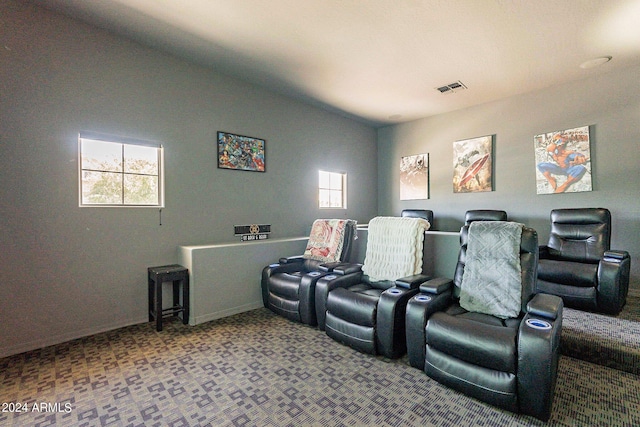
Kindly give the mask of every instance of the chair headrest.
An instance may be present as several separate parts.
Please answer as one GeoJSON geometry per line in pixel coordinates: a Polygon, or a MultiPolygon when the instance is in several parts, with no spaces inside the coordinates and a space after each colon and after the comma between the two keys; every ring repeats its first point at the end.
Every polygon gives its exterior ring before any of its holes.
{"type": "Polygon", "coordinates": [[[551,211],[551,223],[566,224],[605,224],[609,225],[611,222],[611,215],[609,210],[604,208],[572,208],[568,209],[555,209],[551,211]]]}
{"type": "Polygon", "coordinates": [[[506,211],[502,210],[468,210],[465,215],[465,225],[469,225],[474,221],[507,221],[507,215],[506,211]]]}
{"type": "Polygon", "coordinates": [[[413,209],[404,209],[401,213],[401,217],[406,217],[419,218],[426,219],[431,225],[433,222],[433,210],[413,209]]]}

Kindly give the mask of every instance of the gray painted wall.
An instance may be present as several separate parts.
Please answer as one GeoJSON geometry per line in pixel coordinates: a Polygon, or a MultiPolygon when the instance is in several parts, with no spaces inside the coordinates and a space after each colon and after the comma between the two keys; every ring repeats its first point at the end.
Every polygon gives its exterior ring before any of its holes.
{"type": "Polygon", "coordinates": [[[6,355],[130,324],[147,321],[146,267],[178,262],[178,246],[235,242],[233,224],[272,223],[272,238],[308,235],[312,221],[319,217],[349,217],[365,223],[377,213],[376,129],[255,87],[37,7],[3,0],[0,6],[0,228],[0,357],[6,355]],[[166,202],[160,227],[157,208],[78,208],[77,134],[81,129],[162,142],[165,148],[166,202]],[[221,130],[267,139],[266,174],[225,170],[216,168],[216,132],[221,130]],[[316,198],[317,172],[320,168],[348,173],[349,197],[347,211],[319,211],[316,198]]]}
{"type": "Polygon", "coordinates": [[[10,0],[2,0],[0,18],[0,217],[0,357],[6,355],[147,320],[146,267],[178,261],[178,246],[235,242],[233,224],[271,223],[274,238],[306,235],[315,217],[350,217],[363,224],[376,215],[396,215],[405,207],[434,209],[436,216],[435,229],[458,230],[465,210],[475,208],[507,209],[511,218],[532,225],[546,239],[549,210],[555,207],[604,206],[612,210],[614,221],[613,245],[631,251],[635,288],[639,289],[640,203],[638,199],[640,120],[640,91],[637,68],[410,123],[375,130],[364,125],[269,92],[42,9],[10,0]],[[82,129],[162,142],[165,146],[167,207],[163,210],[161,227],[157,209],[78,208],[77,133],[82,129]],[[594,192],[537,197],[534,183],[533,134],[591,124],[594,192]],[[485,194],[452,194],[452,141],[488,134],[495,136],[495,191],[485,194]],[[217,170],[214,140],[218,129],[267,139],[267,174],[217,170]],[[399,201],[398,163],[401,156],[430,152],[431,194],[429,201],[399,201]],[[316,208],[315,186],[319,167],[349,173],[348,211],[321,211],[316,208]]]}
{"type": "Polygon", "coordinates": [[[577,82],[408,123],[378,129],[379,215],[398,214],[403,208],[425,208],[434,210],[434,227],[440,230],[460,230],[466,209],[504,209],[511,219],[524,223],[538,230],[541,242],[547,242],[549,231],[549,211],[554,208],[587,207],[605,207],[611,210],[613,219],[612,247],[629,251],[632,257],[632,286],[635,292],[640,291],[640,191],[640,86],[637,82],[640,68],[634,67],[577,82]],[[536,195],[533,135],[576,127],[590,125],[593,184],[593,192],[536,195]],[[494,192],[454,194],[452,188],[453,164],[453,141],[495,134],[494,157],[494,192]],[[430,199],[418,201],[399,201],[399,164],[401,156],[430,153],[430,199]]]}

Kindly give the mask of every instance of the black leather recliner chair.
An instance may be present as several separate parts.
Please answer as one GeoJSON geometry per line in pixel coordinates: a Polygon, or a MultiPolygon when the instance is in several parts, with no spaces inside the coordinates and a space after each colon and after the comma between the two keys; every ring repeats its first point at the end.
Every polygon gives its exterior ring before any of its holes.
{"type": "Polygon", "coordinates": [[[540,247],[537,292],[560,296],[567,307],[613,314],[618,314],[625,304],[628,291],[630,271],[630,257],[628,252],[620,250],[610,250],[611,228],[611,215],[608,209],[601,208],[581,208],[577,209],[557,209],[551,211],[551,230],[548,244],[540,247]]]}
{"type": "MultiPolygon", "coordinates": [[[[535,293],[536,272],[538,257],[538,243],[536,230],[522,227],[519,259],[521,271],[521,299],[515,300],[517,316],[505,319],[491,314],[464,309],[461,304],[461,288],[466,267],[475,261],[467,257],[470,227],[478,227],[473,223],[462,228],[460,236],[461,246],[454,279],[434,278],[420,285],[420,293],[409,300],[406,311],[406,329],[408,355],[411,366],[425,371],[428,376],[449,387],[488,403],[516,413],[521,413],[545,420],[550,417],[557,375],[563,304],[559,297],[535,293]]],[[[485,292],[491,294],[490,287],[485,292]]],[[[500,224],[494,222],[484,224],[500,224]]]]}
{"type": "Polygon", "coordinates": [[[303,255],[281,258],[278,263],[270,264],[263,269],[261,282],[263,303],[265,307],[282,316],[291,320],[313,326],[317,325],[315,302],[315,287],[318,279],[328,274],[336,267],[349,260],[352,244],[356,234],[356,222],[352,220],[334,220],[316,220],[312,227],[309,243],[303,255]]]}
{"type": "Polygon", "coordinates": [[[316,302],[318,327],[334,339],[364,353],[383,356],[389,358],[398,358],[406,352],[406,343],[404,329],[404,320],[406,304],[409,298],[418,292],[418,286],[429,278],[421,274],[424,232],[428,229],[429,224],[422,218],[377,217],[370,222],[366,254],[364,265],[341,266],[328,275],[319,279],[316,288],[316,302]],[[389,248],[377,245],[387,237],[380,238],[386,234],[395,236],[390,245],[396,248],[405,248],[411,252],[411,256],[395,257],[389,254],[389,248]],[[396,279],[389,277],[372,278],[369,274],[379,274],[381,269],[374,266],[379,262],[388,263],[389,271],[402,271],[406,274],[396,279]],[[390,223],[392,228],[386,228],[390,223]]]}

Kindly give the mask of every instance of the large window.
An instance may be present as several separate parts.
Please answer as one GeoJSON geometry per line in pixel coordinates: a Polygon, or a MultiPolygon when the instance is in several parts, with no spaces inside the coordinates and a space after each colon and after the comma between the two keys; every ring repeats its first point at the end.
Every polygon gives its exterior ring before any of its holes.
{"type": "Polygon", "coordinates": [[[342,173],[329,172],[325,171],[319,171],[319,208],[341,208],[346,209],[346,174],[342,173]]]}
{"type": "Polygon", "coordinates": [[[163,150],[160,144],[113,136],[84,132],[79,135],[80,199],[80,206],[118,206],[163,207],[163,150]]]}

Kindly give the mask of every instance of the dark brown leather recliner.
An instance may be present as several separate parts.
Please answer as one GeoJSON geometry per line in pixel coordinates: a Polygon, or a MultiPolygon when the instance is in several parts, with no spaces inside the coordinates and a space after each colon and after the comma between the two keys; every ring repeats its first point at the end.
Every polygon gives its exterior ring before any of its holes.
{"type": "Polygon", "coordinates": [[[626,301],[628,291],[630,270],[630,257],[628,251],[610,250],[611,230],[611,215],[608,209],[600,208],[579,208],[577,209],[556,209],[551,211],[551,230],[548,244],[540,247],[537,292],[560,296],[567,307],[611,314],[619,313],[626,301]]]}
{"type": "MultiPolygon", "coordinates": [[[[460,238],[461,246],[454,279],[436,278],[421,284],[419,294],[409,300],[406,311],[406,329],[407,349],[410,365],[426,372],[428,376],[449,387],[488,403],[516,413],[521,413],[545,420],[550,417],[557,375],[563,306],[562,299],[551,295],[535,294],[535,287],[538,256],[538,243],[536,230],[522,227],[519,259],[521,274],[520,301],[516,297],[518,287],[512,294],[515,317],[504,318],[483,312],[468,310],[461,306],[461,288],[465,271],[473,261],[466,256],[470,228],[483,224],[501,224],[496,222],[475,222],[462,228],[460,238]]],[[[486,294],[493,293],[489,287],[486,294]]]]}
{"type": "Polygon", "coordinates": [[[279,262],[268,265],[263,269],[261,283],[263,303],[265,307],[282,316],[291,320],[313,326],[317,325],[315,301],[315,287],[318,279],[332,272],[334,268],[349,260],[352,244],[356,234],[356,222],[352,220],[339,220],[316,220],[312,227],[310,241],[304,255],[280,258],[279,262]],[[330,250],[340,248],[340,253],[327,253],[324,247],[312,248],[314,234],[321,234],[319,240],[326,239],[330,250]],[[337,227],[344,227],[340,236],[335,235],[337,227]],[[341,242],[336,241],[337,236],[341,238],[341,242]]]}

